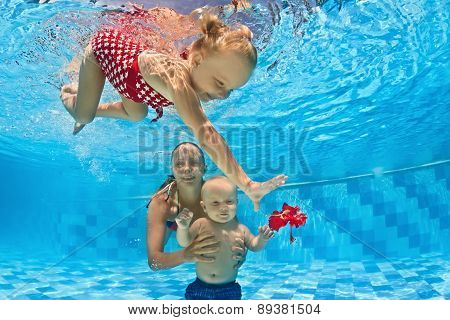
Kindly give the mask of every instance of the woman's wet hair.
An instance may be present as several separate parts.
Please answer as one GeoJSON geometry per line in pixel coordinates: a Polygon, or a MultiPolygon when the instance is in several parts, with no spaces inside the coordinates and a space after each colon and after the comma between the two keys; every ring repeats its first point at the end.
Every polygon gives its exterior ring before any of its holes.
{"type": "Polygon", "coordinates": [[[171,156],[171,161],[173,160],[174,156],[182,146],[191,146],[195,148],[198,152],[200,156],[201,164],[204,166],[202,167],[206,167],[206,165],[204,153],[200,147],[196,144],[191,142],[180,142],[173,150],[171,156]]]}
{"type": "Polygon", "coordinates": [[[194,42],[192,46],[191,53],[194,53],[189,57],[195,59],[195,55],[200,53],[204,50],[211,52],[225,50],[233,50],[245,56],[254,68],[257,62],[257,51],[252,42],[253,34],[249,28],[243,24],[236,28],[229,27],[215,15],[206,12],[202,14],[197,23],[203,35],[203,36],[194,42]]]}

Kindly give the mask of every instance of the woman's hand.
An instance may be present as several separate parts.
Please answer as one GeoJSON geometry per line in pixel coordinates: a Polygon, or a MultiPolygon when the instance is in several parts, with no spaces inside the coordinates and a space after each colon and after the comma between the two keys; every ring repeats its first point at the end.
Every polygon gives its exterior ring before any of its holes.
{"type": "Polygon", "coordinates": [[[252,201],[254,205],[254,211],[258,211],[259,207],[260,201],[264,196],[280,186],[284,184],[288,177],[283,174],[275,177],[265,182],[257,182],[251,181],[244,190],[243,190],[252,201]]]}
{"type": "Polygon", "coordinates": [[[215,261],[215,255],[219,250],[219,246],[220,242],[216,240],[215,236],[210,233],[203,233],[197,235],[190,245],[183,249],[186,261],[205,262],[210,263],[215,261]]]}
{"type": "Polygon", "coordinates": [[[247,249],[244,243],[244,240],[240,238],[236,238],[234,244],[231,249],[233,254],[231,258],[237,261],[237,262],[234,266],[235,270],[241,267],[245,261],[246,259],[247,249]]]}

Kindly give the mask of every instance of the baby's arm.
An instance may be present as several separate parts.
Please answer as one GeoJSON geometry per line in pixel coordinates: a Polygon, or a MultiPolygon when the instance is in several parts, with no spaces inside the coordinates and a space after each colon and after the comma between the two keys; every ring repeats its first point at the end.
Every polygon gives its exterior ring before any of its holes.
{"type": "Polygon", "coordinates": [[[189,229],[190,224],[193,216],[192,212],[185,208],[179,213],[175,220],[177,224],[176,238],[179,245],[183,247],[187,247],[192,241],[194,237],[191,236],[189,229]]]}
{"type": "Polygon", "coordinates": [[[274,232],[266,225],[261,227],[259,227],[258,230],[258,236],[254,236],[246,226],[243,226],[244,230],[244,240],[245,244],[250,251],[256,252],[262,250],[267,243],[269,239],[270,239],[274,236],[274,232]]]}
{"type": "Polygon", "coordinates": [[[188,210],[185,207],[176,219],[177,225],[178,225],[176,234],[179,245],[185,247],[189,246],[193,241],[200,233],[204,224],[205,218],[200,218],[193,222],[189,228],[189,225],[192,219],[193,213],[188,210]]]}

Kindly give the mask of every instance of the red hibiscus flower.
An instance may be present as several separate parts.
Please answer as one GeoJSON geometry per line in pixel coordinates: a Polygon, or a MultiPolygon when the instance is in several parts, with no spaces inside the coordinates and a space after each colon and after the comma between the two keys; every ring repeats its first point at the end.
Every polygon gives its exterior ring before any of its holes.
{"type": "Polygon", "coordinates": [[[292,234],[292,228],[293,226],[297,228],[300,226],[304,226],[308,217],[302,212],[298,206],[293,207],[288,205],[289,204],[284,203],[282,207],[282,212],[274,211],[269,218],[269,226],[272,230],[277,231],[288,224],[290,225],[290,241],[291,243],[295,241],[295,239],[292,234]]]}

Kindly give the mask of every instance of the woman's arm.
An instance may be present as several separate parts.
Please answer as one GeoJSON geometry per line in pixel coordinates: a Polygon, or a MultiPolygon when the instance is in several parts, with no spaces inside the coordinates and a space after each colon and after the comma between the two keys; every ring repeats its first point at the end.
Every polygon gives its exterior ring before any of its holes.
{"type": "Polygon", "coordinates": [[[158,270],[171,268],[188,261],[185,256],[184,251],[185,249],[170,253],[165,253],[164,248],[166,228],[166,216],[170,209],[169,204],[159,197],[155,197],[150,204],[147,215],[147,243],[148,261],[149,267],[153,270],[158,270]]]}
{"type": "Polygon", "coordinates": [[[147,220],[147,242],[148,264],[153,271],[172,268],[186,262],[192,261],[207,262],[212,262],[215,260],[214,255],[219,251],[219,243],[213,235],[205,233],[199,235],[194,239],[190,245],[183,249],[175,252],[168,253],[164,252],[164,248],[166,228],[166,218],[170,209],[169,204],[161,197],[154,197],[148,209],[147,220]],[[203,255],[211,255],[206,257],[203,255]]]}

